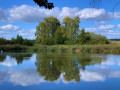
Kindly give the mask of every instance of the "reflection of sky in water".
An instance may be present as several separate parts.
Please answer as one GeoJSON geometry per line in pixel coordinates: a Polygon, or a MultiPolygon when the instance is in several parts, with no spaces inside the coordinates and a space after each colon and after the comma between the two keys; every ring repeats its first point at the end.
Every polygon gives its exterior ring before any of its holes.
{"type": "Polygon", "coordinates": [[[54,82],[46,81],[44,78],[44,76],[40,76],[38,72],[36,72],[36,68],[35,64],[36,58],[36,54],[33,54],[32,57],[29,58],[29,60],[24,60],[22,63],[22,64],[17,65],[17,63],[15,59],[8,56],[6,58],[4,61],[5,62],[0,62],[0,88],[1,88],[5,89],[5,85],[6,87],[7,85],[6,90],[9,88],[7,87],[12,88],[11,90],[22,90],[19,88],[25,86],[27,89],[32,90],[38,90],[38,88],[42,90],[43,89],[54,89],[59,87],[59,90],[63,89],[67,90],[65,89],[73,90],[77,89],[92,90],[102,90],[100,89],[106,90],[113,90],[113,88],[117,90],[119,90],[120,88],[118,84],[119,82],[120,84],[120,55],[103,55],[106,57],[106,61],[104,61],[100,64],[97,64],[88,66],[87,65],[85,70],[80,70],[80,82],[78,83],[73,80],[72,80],[68,82],[64,80],[64,73],[61,74],[59,78],[55,81],[54,82]],[[103,86],[100,86],[101,85],[103,86]],[[14,89],[13,88],[14,86],[14,89]],[[107,89],[106,88],[107,86],[107,89]],[[97,88],[99,89],[96,89],[97,88]]]}

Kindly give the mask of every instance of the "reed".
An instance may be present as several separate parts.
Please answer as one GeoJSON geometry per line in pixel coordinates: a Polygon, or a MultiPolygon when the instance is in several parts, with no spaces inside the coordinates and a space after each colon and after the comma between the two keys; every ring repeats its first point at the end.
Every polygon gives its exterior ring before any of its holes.
{"type": "Polygon", "coordinates": [[[43,52],[73,52],[78,53],[79,52],[94,53],[120,53],[120,45],[115,45],[107,44],[109,45],[106,44],[104,45],[51,45],[53,46],[45,45],[41,45],[29,47],[28,46],[27,51],[43,52]]]}
{"type": "Polygon", "coordinates": [[[18,45],[0,45],[0,51],[3,52],[8,52],[21,51],[26,51],[27,47],[26,46],[18,45]]]}

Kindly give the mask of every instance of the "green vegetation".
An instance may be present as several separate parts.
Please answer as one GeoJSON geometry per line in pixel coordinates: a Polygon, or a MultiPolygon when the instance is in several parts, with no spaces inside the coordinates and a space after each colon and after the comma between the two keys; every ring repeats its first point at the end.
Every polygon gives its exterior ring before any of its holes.
{"type": "Polygon", "coordinates": [[[7,44],[12,45],[19,44],[20,45],[31,46],[36,42],[33,40],[23,39],[23,37],[19,35],[18,34],[16,40],[15,38],[11,38],[11,40],[7,40],[3,38],[0,38],[0,45],[9,45],[7,44]]]}
{"type": "Polygon", "coordinates": [[[50,17],[44,18],[44,21],[40,22],[36,29],[37,29],[35,34],[36,38],[36,41],[42,45],[60,45],[58,44],[67,45],[77,45],[82,44],[80,45],[87,44],[109,44],[110,42],[106,37],[99,34],[95,34],[92,32],[93,33],[87,32],[85,32],[85,29],[79,30],[79,26],[80,20],[78,16],[74,17],[73,19],[69,17],[65,17],[63,20],[62,24],[60,24],[60,21],[55,17],[50,17]]]}
{"type": "Polygon", "coordinates": [[[0,53],[1,51],[6,52],[11,51],[9,52],[22,51],[26,51],[27,49],[27,47],[25,46],[19,45],[15,44],[17,45],[0,45],[0,53]]]}
{"type": "Polygon", "coordinates": [[[32,58],[32,54],[28,53],[9,53],[11,54],[7,53],[7,55],[5,54],[0,54],[0,62],[4,62],[7,56],[9,56],[11,58],[16,60],[17,62],[17,64],[23,64],[21,63],[25,60],[29,60],[30,58],[31,56],[32,58]]]}
{"type": "Polygon", "coordinates": [[[21,51],[44,52],[81,52],[86,52],[93,53],[91,52],[98,53],[120,53],[120,44],[115,42],[116,41],[111,41],[106,38],[106,37],[99,34],[95,34],[90,32],[86,32],[84,28],[80,30],[79,31],[79,26],[80,20],[78,16],[77,16],[73,18],[67,17],[64,18],[62,24],[60,22],[56,17],[50,17],[44,18],[44,21],[40,22],[36,29],[36,34],[35,32],[36,40],[37,41],[33,40],[23,39],[23,37],[19,35],[18,34],[16,38],[11,38],[11,40],[7,40],[3,38],[0,38],[0,51],[21,51]]]}
{"type": "Polygon", "coordinates": [[[115,54],[119,54],[120,52],[120,45],[114,45],[106,44],[103,44],[99,45],[50,45],[52,46],[48,45],[38,45],[30,47],[27,47],[27,51],[34,52],[70,52],[81,53],[85,52],[86,53],[109,53],[113,54],[113,53],[115,54]]]}

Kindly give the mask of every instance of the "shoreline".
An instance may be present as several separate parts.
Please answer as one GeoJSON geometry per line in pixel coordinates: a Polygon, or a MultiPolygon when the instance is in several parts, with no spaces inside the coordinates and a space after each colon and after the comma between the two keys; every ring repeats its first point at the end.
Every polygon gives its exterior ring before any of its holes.
{"type": "Polygon", "coordinates": [[[104,44],[100,45],[38,45],[30,46],[14,45],[0,45],[0,53],[1,51],[6,52],[25,52],[23,51],[28,52],[66,52],[81,53],[115,53],[120,54],[120,45],[104,44]]]}

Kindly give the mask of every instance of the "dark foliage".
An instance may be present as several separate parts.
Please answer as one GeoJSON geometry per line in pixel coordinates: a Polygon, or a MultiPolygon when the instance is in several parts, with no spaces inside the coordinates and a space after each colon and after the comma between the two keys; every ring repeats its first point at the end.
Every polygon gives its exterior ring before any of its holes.
{"type": "Polygon", "coordinates": [[[19,35],[18,34],[16,40],[15,38],[11,38],[11,40],[7,40],[3,38],[0,38],[0,45],[3,45],[12,44],[10,45],[15,44],[23,45],[30,46],[34,45],[35,41],[36,40],[34,40],[23,39],[23,37],[19,35]]]}
{"type": "Polygon", "coordinates": [[[41,7],[42,6],[46,8],[46,9],[50,9],[54,8],[54,7],[53,3],[48,3],[48,0],[32,0],[39,5],[41,7]]]}

